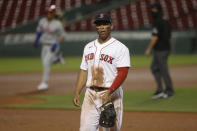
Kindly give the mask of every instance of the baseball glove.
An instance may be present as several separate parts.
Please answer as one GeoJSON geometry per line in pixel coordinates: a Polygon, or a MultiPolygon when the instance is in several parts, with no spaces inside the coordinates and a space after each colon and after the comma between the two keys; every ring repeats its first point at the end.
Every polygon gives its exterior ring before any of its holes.
{"type": "Polygon", "coordinates": [[[108,127],[113,127],[115,124],[116,117],[116,113],[114,108],[114,104],[110,101],[107,102],[100,107],[101,111],[101,113],[99,121],[99,125],[103,127],[110,128],[108,127]]]}

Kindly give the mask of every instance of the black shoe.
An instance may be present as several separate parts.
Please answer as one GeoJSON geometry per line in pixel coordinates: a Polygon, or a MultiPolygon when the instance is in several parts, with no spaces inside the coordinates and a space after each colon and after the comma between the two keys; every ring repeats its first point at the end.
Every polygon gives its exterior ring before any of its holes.
{"type": "Polygon", "coordinates": [[[152,96],[152,97],[150,98],[155,99],[163,98],[164,93],[161,91],[156,91],[152,96]]]}
{"type": "Polygon", "coordinates": [[[169,98],[173,96],[174,95],[174,91],[172,90],[165,90],[164,93],[163,98],[169,98]]]}
{"type": "Polygon", "coordinates": [[[172,92],[166,91],[165,90],[163,97],[165,99],[172,97],[174,94],[173,90],[172,92]]]}

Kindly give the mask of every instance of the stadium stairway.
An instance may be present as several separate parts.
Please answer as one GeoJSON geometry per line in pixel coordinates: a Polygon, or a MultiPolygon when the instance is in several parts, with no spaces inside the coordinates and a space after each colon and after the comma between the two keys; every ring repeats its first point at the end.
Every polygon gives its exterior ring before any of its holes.
{"type": "Polygon", "coordinates": [[[5,0],[1,0],[0,3],[0,31],[1,33],[10,32],[19,32],[24,31],[31,32],[35,30],[35,27],[39,19],[44,16],[49,5],[55,4],[57,7],[57,9],[63,11],[66,18],[70,14],[71,18],[69,17],[67,23],[72,23],[69,21],[73,21],[72,17],[76,18],[72,16],[75,14],[79,15],[75,11],[82,12],[81,10],[85,8],[90,8],[92,4],[93,5],[97,4],[98,6],[100,3],[104,3],[105,0],[40,0],[17,0],[11,1],[5,0]]]}
{"type": "MultiPolygon", "coordinates": [[[[123,4],[119,4],[119,6],[109,6],[105,8],[103,8],[100,11],[106,12],[110,14],[112,18],[112,20],[115,26],[115,30],[126,30],[145,29],[149,29],[152,23],[151,15],[149,10],[150,5],[155,2],[160,2],[163,8],[164,12],[164,18],[168,19],[172,25],[173,29],[178,30],[193,29],[197,28],[197,0],[141,0],[137,1],[132,1],[123,4]]],[[[94,30],[94,25],[92,24],[93,18],[94,20],[94,15],[90,15],[85,19],[80,21],[72,24],[67,27],[67,30],[76,31],[90,31],[94,30]]]]}
{"type": "Polygon", "coordinates": [[[164,10],[164,17],[170,20],[173,29],[183,30],[181,29],[193,29],[197,27],[197,0],[108,0],[107,2],[103,0],[41,0],[43,1],[35,0],[16,0],[12,2],[6,0],[0,1],[1,9],[0,26],[1,32],[35,32],[36,25],[39,18],[44,15],[47,5],[54,4],[59,5],[60,10],[65,10],[64,15],[66,19],[66,31],[90,31],[94,30],[93,20],[96,13],[103,12],[109,13],[112,17],[113,22],[115,26],[115,30],[133,30],[142,28],[143,29],[149,29],[152,23],[151,16],[149,9],[150,5],[154,2],[160,2],[164,10]],[[5,9],[11,9],[10,11],[5,13],[5,9]],[[10,27],[3,31],[3,27],[10,27]],[[21,11],[22,7],[25,11],[21,11]],[[19,12],[17,14],[12,12],[19,12]],[[20,22],[24,22],[21,25],[20,22]]]}

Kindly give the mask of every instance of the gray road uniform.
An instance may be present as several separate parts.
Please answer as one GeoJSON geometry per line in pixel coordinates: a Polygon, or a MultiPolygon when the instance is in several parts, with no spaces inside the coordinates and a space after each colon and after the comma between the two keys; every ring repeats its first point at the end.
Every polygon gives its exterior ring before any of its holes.
{"type": "Polygon", "coordinates": [[[42,18],[39,22],[37,29],[37,32],[41,32],[43,33],[40,39],[40,43],[42,44],[42,48],[41,55],[43,67],[43,73],[42,82],[46,83],[48,82],[51,66],[53,63],[59,59],[58,53],[60,48],[59,44],[58,44],[57,43],[57,47],[53,53],[51,50],[51,49],[54,43],[58,42],[59,43],[59,39],[61,37],[65,37],[65,32],[62,23],[58,20],[55,19],[49,22],[47,19],[48,18],[42,18]]]}

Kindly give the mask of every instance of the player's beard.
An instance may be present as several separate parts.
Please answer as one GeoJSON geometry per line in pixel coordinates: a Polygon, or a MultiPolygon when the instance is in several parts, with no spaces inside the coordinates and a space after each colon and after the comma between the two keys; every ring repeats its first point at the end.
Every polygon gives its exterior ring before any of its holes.
{"type": "Polygon", "coordinates": [[[102,33],[104,34],[99,34],[99,39],[100,39],[104,42],[110,39],[111,37],[110,33],[102,33]]]}
{"type": "Polygon", "coordinates": [[[48,13],[47,17],[48,21],[50,21],[54,19],[54,14],[52,13],[48,13]]]}
{"type": "Polygon", "coordinates": [[[110,31],[111,27],[107,27],[107,28],[103,30],[99,30],[99,28],[97,31],[99,35],[99,39],[101,42],[105,42],[111,38],[111,29],[110,31]]]}

